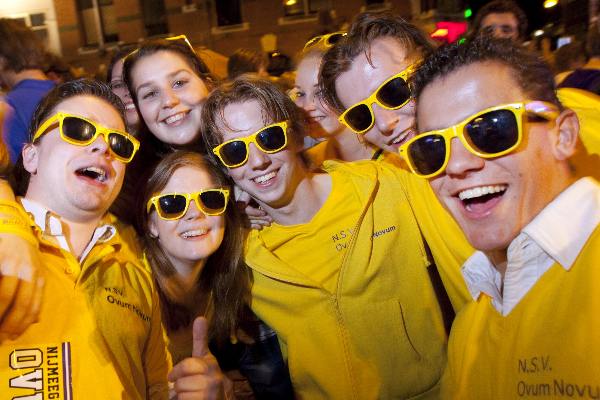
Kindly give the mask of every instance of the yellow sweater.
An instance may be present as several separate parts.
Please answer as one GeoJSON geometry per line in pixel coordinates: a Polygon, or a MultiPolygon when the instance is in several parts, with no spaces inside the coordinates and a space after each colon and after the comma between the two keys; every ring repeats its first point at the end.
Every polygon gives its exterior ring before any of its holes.
{"type": "MultiPolygon", "coordinates": [[[[46,285],[39,321],[33,324],[16,340],[3,342],[0,346],[0,356],[4,361],[0,366],[0,392],[3,398],[26,396],[43,399],[112,399],[116,398],[139,399],[167,399],[166,375],[170,366],[161,325],[159,303],[150,274],[142,265],[123,237],[118,232],[107,242],[96,244],[81,265],[72,254],[42,238],[41,231],[31,222],[38,239],[45,269],[46,285]]],[[[107,216],[105,223],[117,224],[115,217],[107,216]]]]}
{"type": "MultiPolygon", "coordinates": [[[[334,181],[342,179],[350,183],[363,205],[354,216],[355,222],[350,239],[345,244],[346,252],[340,264],[329,266],[337,276],[337,283],[331,292],[303,272],[304,259],[297,257],[291,260],[281,259],[271,252],[262,240],[261,232],[252,231],[247,244],[246,261],[254,271],[253,301],[252,306],[257,315],[276,330],[289,365],[293,386],[299,397],[307,399],[354,399],[436,397],[438,380],[445,363],[446,337],[439,306],[429,278],[427,257],[411,205],[407,201],[411,185],[427,185],[426,181],[406,182],[413,178],[406,172],[382,163],[365,161],[356,163],[326,163],[325,168],[334,181]]],[[[332,237],[323,233],[323,246],[331,246],[332,237]]],[[[452,269],[457,271],[463,260],[453,260],[452,269]]],[[[314,254],[319,248],[305,250],[314,254]]],[[[347,210],[337,209],[341,216],[347,210]]]]}
{"type": "Polygon", "coordinates": [[[568,271],[558,264],[553,265],[540,279],[530,291],[506,317],[501,316],[492,305],[490,297],[483,295],[477,301],[466,306],[453,324],[449,348],[449,363],[444,379],[443,398],[454,399],[478,399],[553,398],[600,398],[600,297],[598,293],[600,282],[600,227],[597,227],[573,265],[568,271]]]}

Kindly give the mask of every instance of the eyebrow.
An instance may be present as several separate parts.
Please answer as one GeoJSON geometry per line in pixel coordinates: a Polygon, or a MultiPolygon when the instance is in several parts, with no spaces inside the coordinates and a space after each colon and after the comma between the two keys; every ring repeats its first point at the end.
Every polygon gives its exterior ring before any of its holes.
{"type": "MultiPolygon", "coordinates": [[[[177,75],[183,72],[189,73],[193,73],[189,70],[185,69],[182,68],[167,75],[166,77],[171,79],[177,75]]],[[[142,84],[136,88],[136,95],[138,94],[140,90],[146,87],[150,86],[154,84],[154,81],[149,81],[142,84]]]]}

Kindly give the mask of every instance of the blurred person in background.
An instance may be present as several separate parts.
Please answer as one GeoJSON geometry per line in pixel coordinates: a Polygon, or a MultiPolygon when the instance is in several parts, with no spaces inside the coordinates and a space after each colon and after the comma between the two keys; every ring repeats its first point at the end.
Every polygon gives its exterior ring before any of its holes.
{"type": "Polygon", "coordinates": [[[237,49],[229,58],[227,64],[227,77],[231,80],[244,73],[255,73],[263,77],[267,76],[267,58],[264,54],[248,49],[237,49]]]}
{"type": "Polygon", "coordinates": [[[600,96],[600,24],[596,23],[590,26],[587,34],[585,47],[587,55],[589,58],[588,62],[580,68],[575,70],[562,81],[559,86],[561,88],[574,88],[586,90],[600,96]]]}
{"type": "Polygon", "coordinates": [[[15,20],[4,18],[0,20],[0,80],[9,90],[3,100],[7,103],[9,107],[2,122],[3,126],[4,141],[8,148],[11,162],[15,163],[20,155],[22,147],[27,141],[28,128],[36,106],[41,100],[56,84],[45,75],[44,71],[46,59],[46,52],[38,37],[27,27],[15,20]]]}
{"type": "Polygon", "coordinates": [[[578,41],[573,41],[562,46],[554,52],[554,60],[553,67],[555,74],[555,81],[558,86],[564,79],[576,69],[583,67],[586,63],[587,59],[585,53],[584,44],[578,41]]]}
{"type": "Polygon", "coordinates": [[[494,0],[484,5],[477,13],[474,19],[470,35],[472,38],[481,34],[490,34],[495,37],[500,38],[508,38],[520,43],[525,41],[528,23],[526,15],[522,9],[514,2],[510,0],[494,0]]]}

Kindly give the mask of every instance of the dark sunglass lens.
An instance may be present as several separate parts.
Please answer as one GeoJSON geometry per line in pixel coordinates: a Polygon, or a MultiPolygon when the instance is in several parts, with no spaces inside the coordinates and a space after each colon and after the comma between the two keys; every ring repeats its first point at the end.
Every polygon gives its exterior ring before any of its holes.
{"type": "Polygon", "coordinates": [[[399,107],[404,104],[409,100],[411,95],[409,86],[405,80],[399,77],[397,77],[386,84],[380,89],[377,95],[378,100],[383,104],[388,107],[392,108],[399,107]]]}
{"type": "Polygon", "coordinates": [[[132,156],[134,149],[134,145],[129,139],[124,136],[120,134],[114,133],[110,133],[108,136],[109,142],[109,146],[114,153],[118,156],[123,158],[128,159],[132,156]]]}
{"type": "Polygon", "coordinates": [[[427,135],[413,142],[408,149],[408,155],[413,166],[420,175],[429,175],[434,173],[442,167],[445,159],[446,146],[444,137],[440,135],[427,135]]]}
{"type": "Polygon", "coordinates": [[[243,162],[246,157],[247,153],[247,149],[246,145],[243,141],[240,140],[229,143],[220,148],[220,154],[225,164],[230,165],[235,165],[243,162]]]}
{"type": "Polygon", "coordinates": [[[83,119],[71,117],[65,117],[63,121],[62,129],[65,136],[76,141],[86,142],[92,139],[96,131],[95,127],[91,124],[83,119]]]}
{"type": "Polygon", "coordinates": [[[465,127],[467,139],[473,147],[484,153],[492,154],[501,152],[510,148],[516,144],[518,140],[518,126],[515,114],[509,110],[496,110],[484,114],[470,121],[465,127]]]}
{"type": "Polygon", "coordinates": [[[362,104],[352,108],[346,113],[344,118],[346,122],[350,127],[356,131],[363,131],[367,129],[373,122],[371,114],[368,105],[362,104]]]}
{"type": "Polygon", "coordinates": [[[267,151],[275,151],[279,150],[283,148],[286,142],[285,138],[285,134],[283,128],[279,126],[274,126],[269,128],[263,129],[257,136],[257,141],[261,148],[267,151]]]}
{"type": "Polygon", "coordinates": [[[338,34],[333,34],[328,38],[328,42],[330,45],[334,45],[340,41],[345,35],[346,34],[340,33],[336,33],[338,34]]]}
{"type": "Polygon", "coordinates": [[[184,195],[166,195],[159,198],[158,204],[160,208],[161,214],[166,217],[175,217],[182,213],[185,210],[187,201],[184,195]]]}
{"type": "Polygon", "coordinates": [[[224,209],[226,205],[225,199],[225,195],[219,191],[207,191],[200,194],[200,198],[201,202],[206,210],[210,212],[216,212],[220,211],[224,209]]]}

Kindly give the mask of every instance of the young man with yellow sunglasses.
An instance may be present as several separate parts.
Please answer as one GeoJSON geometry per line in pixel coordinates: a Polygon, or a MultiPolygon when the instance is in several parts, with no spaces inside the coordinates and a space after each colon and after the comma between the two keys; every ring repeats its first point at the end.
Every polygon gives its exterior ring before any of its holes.
{"type": "Polygon", "coordinates": [[[460,225],[470,243],[478,250],[461,268],[473,301],[462,310],[453,325],[449,345],[449,362],[444,381],[444,398],[468,399],[515,398],[530,395],[561,397],[577,392],[583,397],[597,397],[600,384],[600,299],[596,294],[600,288],[600,187],[597,181],[588,177],[577,179],[569,163],[578,143],[579,123],[574,112],[563,107],[556,96],[552,72],[542,60],[510,42],[479,38],[462,45],[455,44],[440,50],[426,61],[415,76],[415,93],[420,134],[402,148],[402,154],[417,174],[427,177],[436,195],[460,225]]]}

